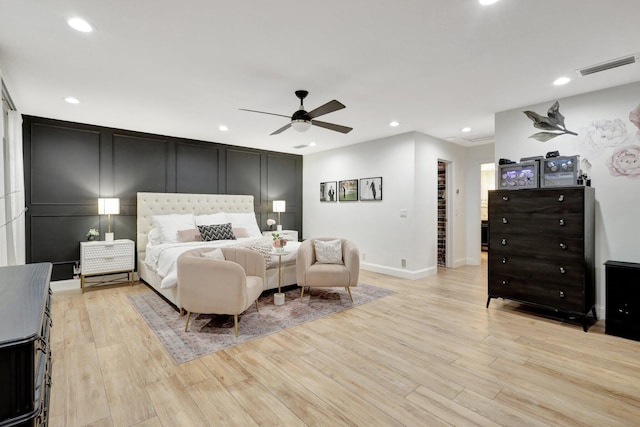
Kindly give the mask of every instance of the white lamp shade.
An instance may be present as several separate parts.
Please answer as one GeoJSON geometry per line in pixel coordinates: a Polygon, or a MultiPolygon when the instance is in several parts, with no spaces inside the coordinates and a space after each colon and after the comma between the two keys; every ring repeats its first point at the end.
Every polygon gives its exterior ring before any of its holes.
{"type": "Polygon", "coordinates": [[[286,210],[286,201],[284,200],[274,200],[273,203],[273,212],[285,212],[286,210]]]}
{"type": "Polygon", "coordinates": [[[119,202],[119,198],[98,198],[98,214],[103,215],[117,215],[120,213],[119,202]]]}

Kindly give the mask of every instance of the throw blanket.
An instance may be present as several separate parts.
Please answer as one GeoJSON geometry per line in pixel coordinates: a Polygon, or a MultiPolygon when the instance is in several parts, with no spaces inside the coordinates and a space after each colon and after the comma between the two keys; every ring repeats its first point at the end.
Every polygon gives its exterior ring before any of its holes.
{"type": "MultiPolygon", "coordinates": [[[[170,288],[177,285],[177,277],[176,262],[179,255],[189,250],[197,248],[208,247],[212,250],[221,247],[242,247],[257,251],[265,257],[265,263],[267,267],[273,266],[274,260],[271,254],[273,249],[272,244],[272,240],[269,236],[259,238],[244,238],[236,240],[226,240],[206,242],[166,243],[147,247],[145,260],[145,264],[158,275],[163,278],[160,285],[161,288],[170,288]]],[[[293,250],[290,254],[283,258],[283,262],[290,260],[295,260],[298,242],[289,242],[293,250]]]]}

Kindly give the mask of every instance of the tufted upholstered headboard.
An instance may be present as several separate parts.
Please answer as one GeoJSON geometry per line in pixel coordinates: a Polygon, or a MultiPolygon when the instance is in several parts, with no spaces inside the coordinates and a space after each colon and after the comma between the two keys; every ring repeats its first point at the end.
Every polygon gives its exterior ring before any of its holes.
{"type": "Polygon", "coordinates": [[[137,197],[137,250],[139,254],[146,252],[147,235],[153,226],[152,219],[154,215],[189,213],[193,213],[197,215],[221,212],[243,213],[254,212],[254,197],[250,195],[201,194],[167,193],[158,193],[138,192],[137,197]]]}

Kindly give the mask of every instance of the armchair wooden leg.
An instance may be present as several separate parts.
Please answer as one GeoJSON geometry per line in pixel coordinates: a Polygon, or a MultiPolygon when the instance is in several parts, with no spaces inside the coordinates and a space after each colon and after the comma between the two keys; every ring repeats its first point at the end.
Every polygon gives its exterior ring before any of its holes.
{"type": "Polygon", "coordinates": [[[346,289],[348,293],[352,303],[353,303],[353,299],[350,289],[350,287],[345,287],[345,289],[346,289]]]}
{"type": "Polygon", "coordinates": [[[235,332],[235,336],[238,337],[238,315],[236,314],[234,314],[234,320],[235,332]]]}
{"type": "Polygon", "coordinates": [[[304,286],[302,286],[301,289],[301,294],[300,296],[301,302],[304,294],[304,286]]]}
{"type": "Polygon", "coordinates": [[[180,307],[180,315],[181,317],[184,316],[185,312],[184,313],[184,308],[180,307]]]}
{"type": "Polygon", "coordinates": [[[259,312],[258,305],[258,301],[257,298],[255,302],[256,310],[258,312],[259,312]]]}
{"type": "Polygon", "coordinates": [[[188,330],[188,326],[190,318],[190,316],[191,312],[189,311],[188,310],[186,318],[185,331],[186,333],[188,330]]]}

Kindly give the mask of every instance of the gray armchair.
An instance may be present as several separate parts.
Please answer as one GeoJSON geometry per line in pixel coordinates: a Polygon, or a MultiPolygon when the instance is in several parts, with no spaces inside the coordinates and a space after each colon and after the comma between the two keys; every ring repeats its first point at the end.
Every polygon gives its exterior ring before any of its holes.
{"type": "Polygon", "coordinates": [[[359,277],[360,266],[359,251],[355,244],[351,241],[346,239],[328,238],[306,239],[300,246],[297,254],[296,267],[296,272],[298,285],[302,287],[301,292],[301,300],[304,293],[304,287],[344,287],[353,303],[353,298],[350,289],[353,286],[357,286],[359,277]],[[337,240],[341,240],[342,254],[342,264],[334,263],[317,263],[314,242],[317,240],[324,241],[337,240]]]}
{"type": "Polygon", "coordinates": [[[264,289],[266,273],[264,256],[255,251],[242,248],[221,248],[226,260],[220,260],[202,257],[203,253],[212,251],[212,248],[199,248],[185,252],[178,257],[177,264],[178,290],[179,300],[182,306],[187,312],[185,331],[187,331],[191,312],[206,314],[225,314],[234,316],[235,335],[238,336],[238,316],[250,307],[254,302],[258,311],[257,299],[264,289]]]}

